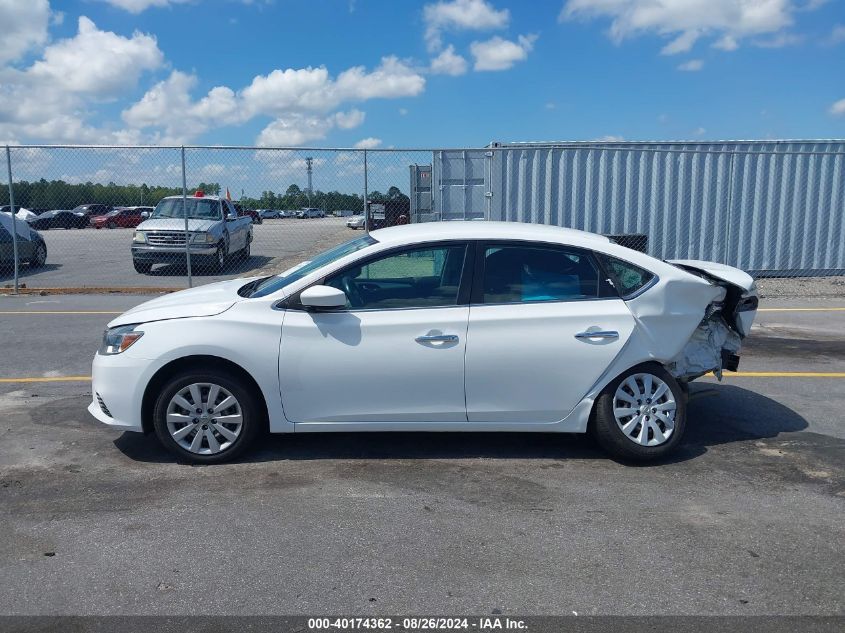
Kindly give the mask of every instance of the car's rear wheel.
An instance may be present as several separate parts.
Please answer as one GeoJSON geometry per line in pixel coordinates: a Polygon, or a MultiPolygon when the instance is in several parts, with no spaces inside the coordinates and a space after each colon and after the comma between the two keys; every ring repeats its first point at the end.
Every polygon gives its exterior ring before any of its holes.
{"type": "Polygon", "coordinates": [[[143,261],[137,259],[133,259],[133,264],[135,271],[142,274],[146,274],[150,273],[152,267],[152,263],[143,261]]]}
{"type": "Polygon", "coordinates": [[[109,229],[113,229],[117,228],[117,226],[115,222],[112,221],[108,223],[107,226],[109,229]]]}
{"type": "Polygon", "coordinates": [[[155,432],[162,444],[171,452],[181,458],[197,463],[218,463],[231,460],[248,448],[258,433],[262,419],[255,405],[255,396],[240,378],[227,372],[215,370],[188,370],[173,377],[165,385],[156,401],[153,417],[155,432]]]}
{"type": "Polygon", "coordinates": [[[686,417],[686,394],[672,375],[659,365],[649,363],[628,370],[609,384],[602,392],[596,402],[591,429],[598,443],[610,454],[621,459],[636,461],[647,461],[661,458],[672,452],[681,441],[685,429],[686,417]]]}
{"type": "Polygon", "coordinates": [[[29,262],[30,267],[35,268],[39,268],[44,266],[46,262],[47,256],[47,251],[45,243],[38,243],[32,258],[29,262]]]}

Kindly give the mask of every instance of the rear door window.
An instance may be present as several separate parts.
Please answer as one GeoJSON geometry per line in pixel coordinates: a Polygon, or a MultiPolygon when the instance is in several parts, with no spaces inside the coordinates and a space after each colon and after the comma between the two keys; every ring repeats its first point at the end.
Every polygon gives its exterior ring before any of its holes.
{"type": "Polygon", "coordinates": [[[484,247],[481,301],[488,304],[541,302],[548,301],[569,301],[600,298],[600,276],[596,265],[589,253],[580,250],[563,247],[536,245],[490,245],[484,247]]]}

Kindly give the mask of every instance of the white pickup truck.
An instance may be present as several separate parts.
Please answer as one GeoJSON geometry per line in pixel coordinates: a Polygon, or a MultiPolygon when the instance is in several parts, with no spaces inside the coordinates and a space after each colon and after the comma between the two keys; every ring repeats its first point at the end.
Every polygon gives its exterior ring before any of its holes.
{"type": "Polygon", "coordinates": [[[185,214],[188,218],[187,233],[192,266],[217,272],[223,271],[231,255],[237,255],[244,259],[249,257],[253,234],[252,222],[249,216],[238,216],[231,202],[218,196],[206,196],[200,191],[184,200],[181,196],[166,197],[160,201],[148,219],[136,227],[131,248],[134,268],[138,273],[149,273],[154,263],[186,263],[186,243],[185,214]]]}

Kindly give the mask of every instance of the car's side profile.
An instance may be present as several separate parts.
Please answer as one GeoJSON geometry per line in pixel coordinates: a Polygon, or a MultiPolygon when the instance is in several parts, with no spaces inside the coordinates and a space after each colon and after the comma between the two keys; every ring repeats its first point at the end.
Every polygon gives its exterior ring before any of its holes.
{"type": "Polygon", "coordinates": [[[615,457],[644,460],[666,455],[680,443],[686,422],[686,383],[702,375],[736,368],[741,340],[748,334],[758,304],[752,277],[734,268],[707,262],[663,262],[590,233],[544,226],[488,222],[452,222],[392,227],[353,239],[277,276],[227,281],[184,291],[142,304],[111,322],[93,364],[93,400],[88,410],[105,424],[131,431],[154,431],[166,448],[189,461],[218,462],[237,456],[259,432],[402,431],[469,431],[590,432],[615,457]]]}

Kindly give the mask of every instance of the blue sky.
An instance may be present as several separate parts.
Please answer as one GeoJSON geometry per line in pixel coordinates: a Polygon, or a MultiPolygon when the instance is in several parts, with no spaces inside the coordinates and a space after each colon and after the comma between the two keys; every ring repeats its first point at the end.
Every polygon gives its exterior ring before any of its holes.
{"type": "Polygon", "coordinates": [[[426,2],[375,0],[51,0],[0,0],[0,80],[0,141],[18,143],[172,143],[408,147],[480,146],[492,141],[623,139],[845,138],[845,2],[841,0],[445,0],[426,2]]]}

